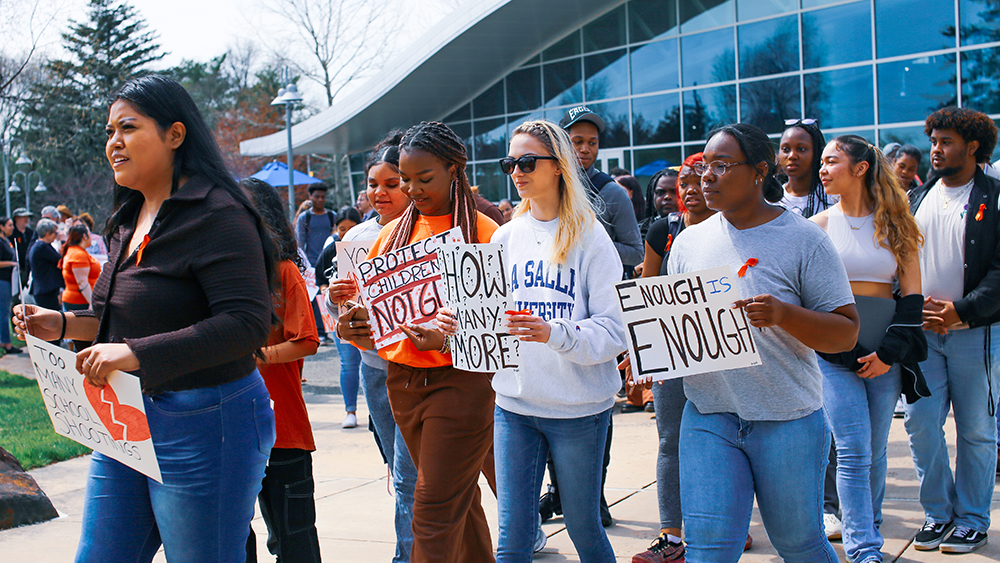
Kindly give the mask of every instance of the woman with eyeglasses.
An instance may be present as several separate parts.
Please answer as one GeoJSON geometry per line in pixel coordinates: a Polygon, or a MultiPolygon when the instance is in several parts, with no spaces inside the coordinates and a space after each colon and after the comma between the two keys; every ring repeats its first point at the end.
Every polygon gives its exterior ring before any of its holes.
{"type": "Polygon", "coordinates": [[[785,119],[786,128],[781,136],[778,154],[778,166],[780,173],[787,178],[779,205],[793,212],[808,218],[828,208],[837,200],[827,195],[819,178],[820,155],[826,143],[816,119],[785,119]]]}
{"type": "MultiPolygon", "coordinates": [[[[503,172],[510,175],[522,201],[514,211],[512,220],[496,231],[492,241],[504,244],[511,273],[513,308],[522,310],[508,317],[509,332],[520,338],[521,368],[498,370],[493,379],[496,401],[494,416],[498,509],[500,530],[497,561],[530,563],[538,524],[539,496],[547,455],[551,452],[561,495],[561,505],[567,529],[582,562],[612,562],[616,559],[601,523],[599,508],[604,449],[614,395],[621,386],[615,359],[626,347],[620,315],[611,296],[623,266],[610,238],[593,213],[569,135],[554,123],[540,120],[522,123],[512,134],[508,157],[500,161],[503,172]]],[[[455,329],[453,316],[440,315],[445,331],[455,329]]]]}
{"type": "Polygon", "coordinates": [[[918,255],[923,237],[909,208],[908,200],[889,162],[878,149],[859,136],[845,135],[832,140],[823,150],[820,176],[828,193],[841,196],[837,204],[812,218],[829,235],[844,264],[862,318],[858,343],[852,351],[836,355],[820,354],[824,402],[838,451],[837,484],[843,518],[843,541],[847,558],[858,563],[878,563],[882,561],[881,510],[887,469],[886,448],[894,408],[902,387],[910,403],[929,393],[917,363],[927,358],[927,343],[921,326],[923,302],[918,255]],[[901,298],[893,300],[893,280],[898,280],[901,298]]]}
{"type": "Polygon", "coordinates": [[[755,497],[771,543],[785,561],[838,561],[824,533],[821,520],[823,475],[830,443],[823,412],[822,379],[813,350],[835,353],[852,349],[858,336],[858,316],[844,268],[830,240],[819,227],[771,203],[781,198],[781,188],[774,178],[775,156],[766,133],[749,124],[723,126],[710,134],[701,163],[696,164],[707,207],[719,212],[701,223],[687,227],[674,241],[668,260],[668,274],[689,273],[728,264],[741,299],[733,304],[747,317],[761,360],[760,365],[684,377],[684,390],[688,400],[683,412],[680,435],[680,487],[689,562],[736,562],[743,551],[755,497]]]}

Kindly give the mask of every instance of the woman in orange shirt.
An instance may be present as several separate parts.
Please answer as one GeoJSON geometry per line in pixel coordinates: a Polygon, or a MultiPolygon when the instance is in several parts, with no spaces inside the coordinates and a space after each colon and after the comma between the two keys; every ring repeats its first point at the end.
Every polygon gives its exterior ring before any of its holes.
{"type": "MultiPolygon", "coordinates": [[[[455,369],[442,332],[415,327],[402,327],[410,338],[381,348],[378,355],[388,360],[387,387],[393,415],[417,470],[412,525],[414,539],[410,562],[474,563],[493,562],[493,546],[481,502],[478,475],[492,447],[494,394],[488,374],[467,372],[455,369]]],[[[387,253],[455,227],[461,228],[466,243],[488,242],[498,225],[477,210],[465,170],[467,158],[463,143],[451,129],[439,122],[423,122],[408,130],[400,142],[399,170],[402,189],[412,203],[407,211],[382,229],[368,257],[387,253]]],[[[354,318],[364,312],[356,306],[340,317],[340,335],[366,349],[374,348],[368,323],[354,318]]]]}
{"type": "MultiPolygon", "coordinates": [[[[101,271],[100,263],[86,251],[91,245],[90,231],[85,224],[77,224],[69,228],[66,241],[62,247],[62,254],[61,267],[65,284],[65,289],[62,297],[63,309],[67,311],[88,310],[91,305],[93,288],[99,278],[101,271]]],[[[91,342],[73,340],[74,350],[79,351],[91,345],[91,342]]]]}

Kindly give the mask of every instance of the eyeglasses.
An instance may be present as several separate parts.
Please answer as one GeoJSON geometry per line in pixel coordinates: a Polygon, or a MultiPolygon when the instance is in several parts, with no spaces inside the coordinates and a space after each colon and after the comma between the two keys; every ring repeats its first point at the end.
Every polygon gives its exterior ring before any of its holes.
{"type": "Polygon", "coordinates": [[[729,167],[747,164],[750,164],[747,162],[728,163],[716,160],[708,164],[701,162],[694,163],[693,168],[698,175],[703,175],[710,170],[715,176],[720,176],[724,175],[729,167]]]}
{"type": "Polygon", "coordinates": [[[795,118],[785,119],[783,123],[787,126],[790,126],[798,124],[810,125],[818,123],[818,119],[810,118],[801,119],[795,118]]]}
{"type": "Polygon", "coordinates": [[[534,171],[538,160],[550,160],[557,161],[557,157],[547,156],[525,155],[516,159],[508,157],[499,160],[500,166],[504,174],[508,175],[512,174],[516,165],[523,173],[530,173],[534,171]]]}

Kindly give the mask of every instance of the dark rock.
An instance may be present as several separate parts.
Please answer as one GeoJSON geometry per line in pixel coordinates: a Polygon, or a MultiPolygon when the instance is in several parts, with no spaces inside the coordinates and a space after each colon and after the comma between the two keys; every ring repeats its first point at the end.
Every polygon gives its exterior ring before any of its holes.
{"type": "Polygon", "coordinates": [[[17,459],[4,449],[0,447],[0,529],[7,529],[23,525],[46,521],[58,517],[58,513],[48,498],[41,490],[33,478],[25,472],[17,459]]]}

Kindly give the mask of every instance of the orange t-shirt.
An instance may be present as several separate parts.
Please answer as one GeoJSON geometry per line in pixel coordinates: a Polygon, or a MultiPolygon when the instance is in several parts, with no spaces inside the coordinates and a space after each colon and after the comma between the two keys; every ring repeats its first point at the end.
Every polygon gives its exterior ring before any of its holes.
{"type": "MultiPolygon", "coordinates": [[[[437,351],[418,351],[408,338],[380,349],[378,353],[381,357],[391,362],[421,368],[446,366],[452,364],[451,354],[442,354],[437,351]]],[[[413,243],[448,230],[452,228],[452,215],[434,216],[425,216],[421,215],[415,224],[409,243],[413,243]]],[[[477,211],[477,241],[481,243],[489,242],[498,225],[483,213],[477,211]]],[[[395,219],[382,228],[368,256],[369,258],[382,254],[382,248],[399,220],[395,219]]]]}
{"type": "Polygon", "coordinates": [[[92,291],[100,275],[101,271],[100,263],[84,249],[77,244],[68,248],[66,253],[61,262],[64,281],[66,286],[63,295],[63,302],[78,305],[87,305],[88,301],[81,292],[73,269],[89,268],[88,282],[92,291]]]}
{"type": "MultiPolygon", "coordinates": [[[[301,379],[303,358],[291,362],[258,366],[274,404],[276,439],[274,447],[312,451],[316,449],[302,390],[301,379]]],[[[267,342],[268,346],[290,341],[312,340],[318,344],[319,340],[311,305],[303,278],[294,262],[290,260],[284,260],[279,265],[281,298],[276,311],[280,324],[274,328],[267,342]]]]}

